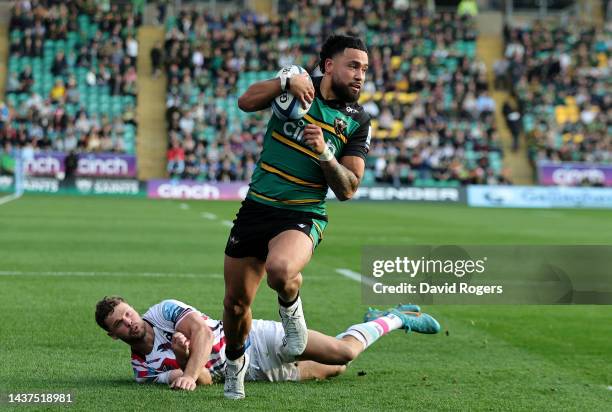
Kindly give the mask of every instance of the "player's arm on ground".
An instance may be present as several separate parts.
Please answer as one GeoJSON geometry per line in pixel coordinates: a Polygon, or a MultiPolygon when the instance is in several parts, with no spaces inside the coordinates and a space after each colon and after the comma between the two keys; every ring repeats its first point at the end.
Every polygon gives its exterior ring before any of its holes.
{"type": "Polygon", "coordinates": [[[190,348],[188,360],[182,375],[170,384],[172,388],[183,389],[191,390],[195,389],[198,379],[203,370],[203,366],[209,358],[211,352],[213,341],[213,335],[199,313],[195,312],[191,312],[183,317],[176,326],[176,331],[181,333],[190,341],[189,348],[190,348]]]}
{"type": "MultiPolygon", "coordinates": [[[[190,341],[181,332],[176,332],[172,338],[172,349],[175,355],[176,361],[181,369],[174,370],[169,382],[170,386],[177,379],[183,375],[183,371],[186,367],[189,357],[189,349],[190,341]]],[[[204,365],[197,380],[197,384],[202,385],[209,385],[213,383],[212,377],[208,369],[204,365]]]]}
{"type": "MultiPolygon", "coordinates": [[[[199,376],[196,382],[199,385],[211,385],[213,382],[212,377],[210,373],[206,368],[202,368],[199,376]]],[[[174,387],[174,381],[183,376],[183,369],[175,369],[168,372],[168,384],[172,387],[174,387]]]]}
{"type": "MultiPolygon", "coordinates": [[[[282,93],[280,78],[273,79],[257,82],[251,85],[244,94],[239,97],[238,102],[238,107],[245,112],[253,112],[263,110],[269,108],[273,99],[282,93]]],[[[295,75],[289,79],[289,91],[301,101],[303,107],[311,103],[314,98],[315,91],[308,74],[306,73],[299,75],[295,75]]]]}
{"type": "Polygon", "coordinates": [[[327,183],[339,200],[343,201],[351,199],[357,190],[363,176],[365,168],[365,159],[369,150],[370,132],[370,125],[368,121],[357,130],[343,150],[339,161],[330,153],[324,140],[323,133],[320,127],[310,124],[305,127],[304,134],[304,140],[313,150],[317,155],[325,157],[319,161],[327,183]]]}

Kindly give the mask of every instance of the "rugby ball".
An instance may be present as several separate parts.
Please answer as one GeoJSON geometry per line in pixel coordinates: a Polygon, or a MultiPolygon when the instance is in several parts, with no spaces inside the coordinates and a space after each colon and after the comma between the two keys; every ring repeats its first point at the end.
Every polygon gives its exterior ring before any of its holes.
{"type": "MultiPolygon", "coordinates": [[[[285,91],[275,98],[272,103],[272,109],[274,113],[279,119],[284,121],[301,119],[306,114],[310,108],[310,104],[305,108],[303,108],[299,99],[292,95],[289,91],[285,91]]],[[[307,73],[306,70],[301,67],[296,65],[292,65],[281,69],[277,74],[277,78],[283,73],[293,76],[298,74],[307,73]]]]}

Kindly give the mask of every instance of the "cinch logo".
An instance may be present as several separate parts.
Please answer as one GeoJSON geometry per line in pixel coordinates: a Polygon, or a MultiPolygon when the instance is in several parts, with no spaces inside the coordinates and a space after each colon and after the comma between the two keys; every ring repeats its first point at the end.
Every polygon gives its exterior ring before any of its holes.
{"type": "Polygon", "coordinates": [[[54,175],[58,174],[61,170],[61,163],[59,159],[49,156],[44,156],[26,160],[25,163],[26,170],[29,175],[54,175]]]}
{"type": "Polygon", "coordinates": [[[296,141],[300,142],[303,138],[304,128],[306,124],[302,119],[292,122],[285,122],[283,127],[283,131],[285,135],[296,141]]]}
{"type": "Polygon", "coordinates": [[[127,161],[118,157],[114,157],[109,159],[89,158],[80,158],[78,162],[77,174],[84,176],[127,176],[129,172],[129,167],[127,161]]]}
{"type": "Polygon", "coordinates": [[[592,168],[590,169],[584,169],[580,170],[572,169],[558,169],[553,172],[552,177],[554,183],[558,185],[568,185],[570,186],[579,184],[586,180],[590,182],[605,182],[605,176],[604,172],[598,169],[592,168]]]}
{"type": "Polygon", "coordinates": [[[197,199],[195,200],[219,199],[220,195],[220,190],[212,185],[205,185],[207,184],[193,186],[183,185],[161,184],[157,190],[159,197],[170,199],[197,199]]]}

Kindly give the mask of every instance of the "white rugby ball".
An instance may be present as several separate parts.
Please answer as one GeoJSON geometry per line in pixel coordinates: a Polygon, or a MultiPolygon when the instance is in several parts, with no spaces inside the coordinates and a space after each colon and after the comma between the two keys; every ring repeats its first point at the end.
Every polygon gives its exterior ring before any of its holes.
{"type": "MultiPolygon", "coordinates": [[[[285,91],[275,98],[272,103],[272,109],[274,113],[279,119],[284,121],[301,119],[308,111],[311,105],[309,103],[306,108],[303,108],[299,99],[292,95],[289,91],[285,91]]],[[[293,76],[298,74],[307,73],[306,70],[301,67],[296,65],[292,65],[281,69],[277,74],[277,78],[283,73],[293,76]]]]}

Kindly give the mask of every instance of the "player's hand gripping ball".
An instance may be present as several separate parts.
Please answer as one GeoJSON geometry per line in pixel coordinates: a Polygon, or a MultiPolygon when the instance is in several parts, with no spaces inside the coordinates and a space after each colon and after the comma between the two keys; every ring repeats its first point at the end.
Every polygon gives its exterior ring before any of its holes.
{"type": "Polygon", "coordinates": [[[272,103],[272,109],[275,115],[280,119],[284,121],[289,120],[296,120],[302,118],[308,111],[314,99],[315,92],[312,80],[306,70],[296,64],[282,69],[278,72],[277,77],[281,77],[281,74],[286,74],[290,76],[289,89],[275,98],[272,103]]]}

